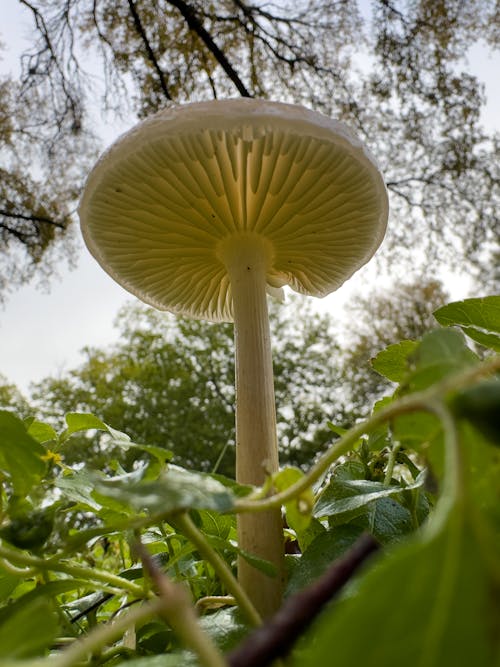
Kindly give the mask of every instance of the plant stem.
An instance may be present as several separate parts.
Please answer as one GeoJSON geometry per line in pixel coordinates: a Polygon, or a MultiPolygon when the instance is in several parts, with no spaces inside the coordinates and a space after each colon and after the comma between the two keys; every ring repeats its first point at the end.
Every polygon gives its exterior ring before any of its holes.
{"type": "MultiPolygon", "coordinates": [[[[236,478],[239,483],[260,486],[279,469],[273,372],[266,288],[266,272],[271,263],[271,249],[263,240],[249,234],[242,233],[225,239],[218,249],[218,254],[228,272],[232,292],[236,359],[236,478]]],[[[284,549],[283,526],[280,507],[275,506],[263,516],[250,515],[238,517],[238,535],[240,548],[261,559],[271,562],[276,570],[276,576],[272,578],[261,572],[240,556],[238,562],[238,580],[260,614],[265,618],[275,612],[281,605],[284,583],[284,549]]]]}
{"type": "MultiPolygon", "coordinates": [[[[85,579],[89,586],[93,582],[98,582],[112,588],[112,593],[124,592],[139,598],[144,598],[144,591],[142,587],[117,575],[93,568],[70,564],[52,559],[42,559],[7,547],[2,544],[0,546],[0,558],[5,558],[8,562],[18,566],[31,568],[38,571],[53,571],[66,573],[76,578],[85,579]]],[[[101,585],[98,589],[102,589],[101,585]]]]}
{"type": "Polygon", "coordinates": [[[229,593],[233,596],[246,616],[251,625],[258,626],[262,623],[259,615],[248,596],[233,575],[230,569],[225,562],[212,547],[204,536],[197,528],[187,513],[184,513],[177,518],[175,522],[179,524],[181,530],[196,547],[200,553],[212,566],[229,593]]]}
{"type": "Polygon", "coordinates": [[[161,605],[158,612],[171,627],[186,647],[190,649],[198,656],[200,663],[206,667],[228,667],[224,657],[209,637],[202,629],[198,621],[197,614],[186,589],[183,585],[172,582],[165,574],[158,569],[146,548],[139,542],[135,547],[142,560],[144,569],[149,575],[159,595],[161,605]]]}
{"type": "Polygon", "coordinates": [[[439,531],[443,522],[447,521],[450,508],[463,507],[466,499],[466,477],[462,452],[455,420],[446,405],[442,402],[436,400],[431,411],[440,419],[443,427],[445,439],[445,456],[446,460],[443,490],[440,500],[440,511],[433,514],[429,522],[429,531],[439,531]]]}
{"type": "Polygon", "coordinates": [[[395,443],[392,447],[389,453],[386,472],[384,480],[384,486],[390,486],[391,481],[398,452],[401,446],[400,443],[395,443]]]}

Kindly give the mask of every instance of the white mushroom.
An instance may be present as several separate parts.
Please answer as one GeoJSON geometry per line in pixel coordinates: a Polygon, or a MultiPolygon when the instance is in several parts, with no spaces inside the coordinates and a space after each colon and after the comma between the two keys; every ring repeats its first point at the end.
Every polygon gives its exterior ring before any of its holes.
{"type": "MultiPolygon", "coordinates": [[[[236,477],[243,484],[262,485],[267,476],[279,470],[272,363],[266,293],[286,285],[299,292],[321,297],[331,293],[371,258],[384,237],[388,214],[388,201],[384,182],[373,157],[343,124],[298,106],[247,99],[237,99],[193,104],[167,109],[143,121],[122,137],[104,154],[90,174],[79,208],[83,236],[90,251],[101,265],[120,285],[156,308],[214,321],[234,321],[236,352],[236,477]]],[[[279,607],[283,583],[283,530],[279,511],[238,517],[240,548],[274,564],[279,575],[271,579],[240,558],[238,578],[264,617],[279,607]]]]}

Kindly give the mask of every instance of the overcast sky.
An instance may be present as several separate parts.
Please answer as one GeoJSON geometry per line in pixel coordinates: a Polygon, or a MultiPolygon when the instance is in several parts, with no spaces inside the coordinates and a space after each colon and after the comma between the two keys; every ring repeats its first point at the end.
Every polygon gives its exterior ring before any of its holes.
{"type": "MultiPolygon", "coordinates": [[[[16,291],[0,311],[0,372],[25,392],[31,381],[37,381],[49,375],[54,376],[83,362],[80,351],[85,345],[100,346],[117,339],[117,333],[112,324],[120,305],[133,298],[106,275],[85,249],[77,233],[79,249],[78,267],[71,271],[63,265],[60,269],[60,278],[52,281],[50,292],[44,293],[34,286],[29,286],[16,291]]],[[[6,49],[1,55],[0,74],[16,74],[19,54],[27,43],[31,27],[30,14],[15,0],[1,0],[0,41],[6,49]]],[[[499,129],[500,89],[497,82],[500,68],[500,56],[488,57],[480,47],[471,54],[471,63],[487,86],[488,104],[484,117],[485,125],[499,129]]],[[[375,279],[372,268],[368,267],[359,271],[351,280],[348,287],[322,300],[320,307],[338,313],[351,290],[359,290],[368,283],[372,285],[375,279]]],[[[111,143],[123,128],[103,127],[105,145],[111,143]]],[[[450,285],[454,299],[466,296],[464,282],[455,281],[450,285]]]]}

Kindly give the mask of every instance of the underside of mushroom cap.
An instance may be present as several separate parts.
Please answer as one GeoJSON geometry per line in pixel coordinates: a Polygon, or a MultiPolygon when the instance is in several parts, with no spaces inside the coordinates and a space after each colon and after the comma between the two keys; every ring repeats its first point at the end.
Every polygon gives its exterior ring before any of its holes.
{"type": "Polygon", "coordinates": [[[89,249],[100,264],[123,287],[154,307],[211,320],[232,320],[231,285],[218,249],[231,242],[230,237],[263,239],[268,252],[267,283],[271,289],[287,284],[295,291],[321,297],[331,293],[371,258],[384,237],[388,214],[387,191],[374,158],[345,125],[298,106],[248,99],[196,103],[167,109],[147,119],[117,140],[96,164],[87,181],[79,209],[83,236],[89,249]]]}

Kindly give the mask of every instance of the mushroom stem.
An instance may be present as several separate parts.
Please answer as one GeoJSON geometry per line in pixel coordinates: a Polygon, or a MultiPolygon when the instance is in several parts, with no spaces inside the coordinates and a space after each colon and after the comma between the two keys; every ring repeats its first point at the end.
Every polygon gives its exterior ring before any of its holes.
{"type": "MultiPolygon", "coordinates": [[[[236,356],[236,478],[239,483],[261,486],[269,475],[277,472],[279,466],[276,430],[276,419],[273,372],[266,290],[266,275],[272,256],[271,245],[249,234],[244,234],[230,237],[224,241],[219,254],[227,269],[232,290],[236,356]]],[[[238,559],[238,580],[261,615],[267,618],[281,606],[284,578],[284,548],[281,512],[277,509],[259,515],[243,514],[238,517],[239,548],[259,558],[271,562],[276,570],[276,577],[270,577],[250,565],[242,556],[238,559]]]]}

